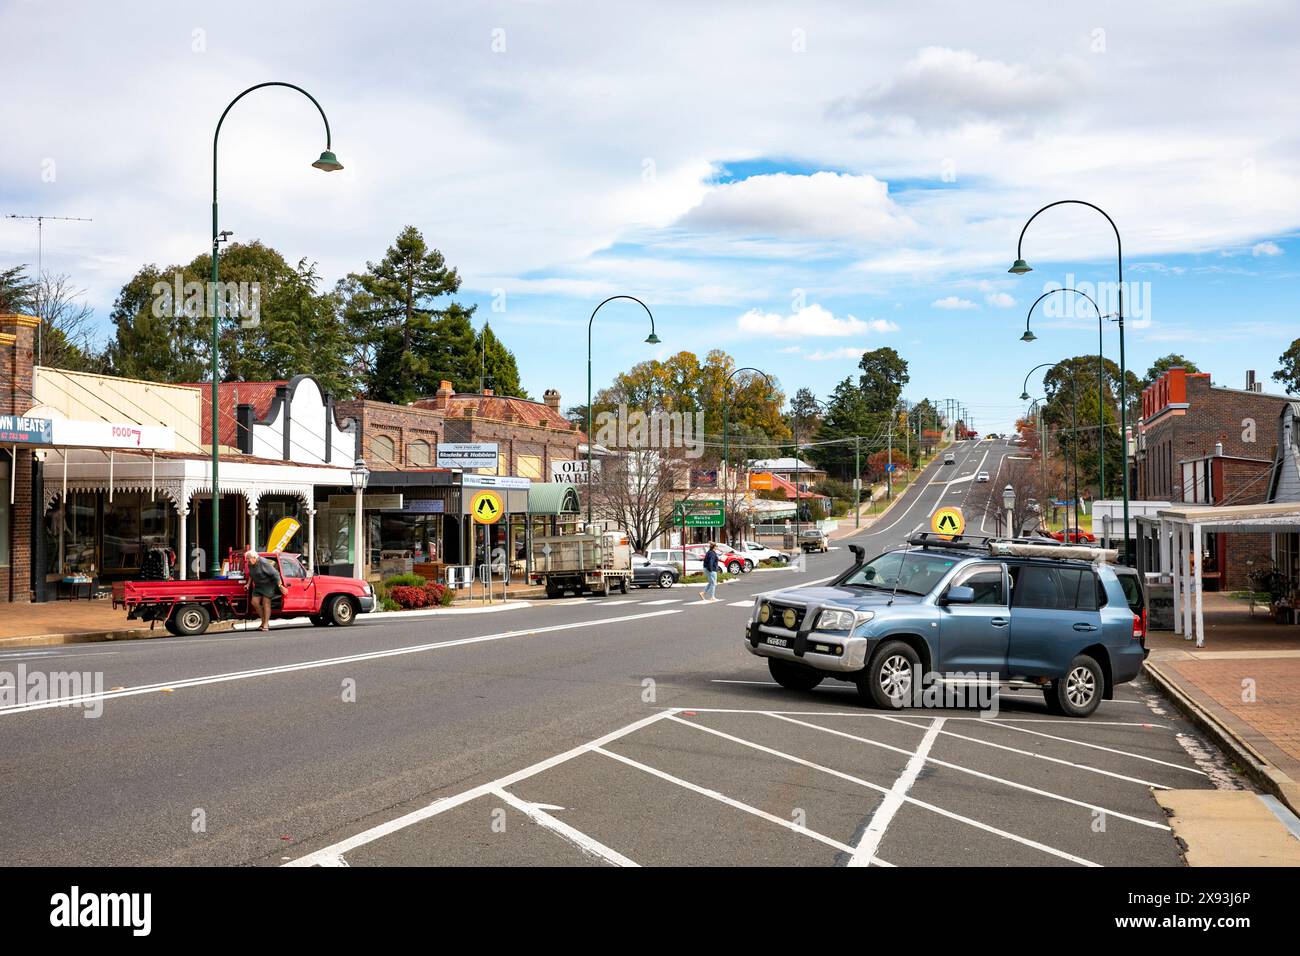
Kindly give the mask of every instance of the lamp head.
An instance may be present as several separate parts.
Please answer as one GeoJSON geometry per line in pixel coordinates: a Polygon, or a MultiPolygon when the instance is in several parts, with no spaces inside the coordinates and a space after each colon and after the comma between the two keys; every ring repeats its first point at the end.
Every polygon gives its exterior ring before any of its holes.
{"type": "Polygon", "coordinates": [[[646,338],[645,342],[648,344],[656,345],[661,343],[661,341],[657,335],[653,332],[646,338]]]}
{"type": "Polygon", "coordinates": [[[1031,398],[1027,392],[1023,392],[1020,396],[1020,400],[1025,401],[1029,400],[1031,398]]]}
{"type": "Polygon", "coordinates": [[[318,160],[310,164],[316,168],[325,171],[334,171],[341,170],[343,167],[333,152],[329,150],[325,150],[321,154],[318,160]]]}
{"type": "Polygon", "coordinates": [[[1021,337],[1021,341],[1028,343],[1036,340],[1037,338],[1031,330],[1027,329],[1021,337]]]}
{"type": "Polygon", "coordinates": [[[1016,259],[1008,272],[1014,274],[1023,274],[1033,271],[1024,259],[1016,259]]]}

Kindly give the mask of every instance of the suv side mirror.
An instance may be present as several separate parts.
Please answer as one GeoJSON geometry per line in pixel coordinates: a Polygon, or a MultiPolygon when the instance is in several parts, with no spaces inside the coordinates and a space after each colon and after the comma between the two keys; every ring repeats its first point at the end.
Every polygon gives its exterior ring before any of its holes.
{"type": "Polygon", "coordinates": [[[944,604],[970,604],[974,603],[975,595],[973,588],[963,585],[949,587],[944,599],[944,604]]]}

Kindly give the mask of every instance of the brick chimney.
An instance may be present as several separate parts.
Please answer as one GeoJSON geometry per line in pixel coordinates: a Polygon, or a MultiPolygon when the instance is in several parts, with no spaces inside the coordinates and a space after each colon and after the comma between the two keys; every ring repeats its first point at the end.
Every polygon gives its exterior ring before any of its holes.
{"type": "Polygon", "coordinates": [[[560,408],[561,400],[561,396],[557,389],[547,389],[544,393],[544,402],[547,407],[558,412],[560,408]]]}
{"type": "Polygon", "coordinates": [[[494,390],[491,388],[486,388],[486,387],[482,389],[482,395],[486,397],[490,397],[494,396],[494,390]]]}
{"type": "Polygon", "coordinates": [[[443,379],[435,395],[434,402],[434,409],[442,411],[446,411],[449,405],[450,399],[454,393],[451,383],[443,379]]]}
{"type": "Polygon", "coordinates": [[[3,362],[3,393],[0,397],[0,414],[20,414],[36,404],[33,394],[33,360],[35,331],[40,321],[36,317],[16,314],[0,314],[0,344],[6,346],[3,362]]]}

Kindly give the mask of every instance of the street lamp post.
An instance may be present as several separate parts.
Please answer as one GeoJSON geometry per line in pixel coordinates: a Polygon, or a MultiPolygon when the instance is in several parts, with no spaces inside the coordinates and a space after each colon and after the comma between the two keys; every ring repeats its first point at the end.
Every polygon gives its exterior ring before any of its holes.
{"type": "Polygon", "coordinates": [[[588,367],[587,414],[587,433],[586,437],[587,459],[587,529],[590,533],[592,521],[592,501],[594,493],[594,484],[592,470],[592,328],[596,315],[605,304],[618,299],[631,300],[641,306],[650,318],[651,330],[650,335],[644,340],[648,344],[659,344],[661,340],[657,337],[653,315],[644,302],[634,296],[626,295],[615,295],[605,299],[594,309],[589,320],[588,331],[588,348],[587,363],[588,367]]]}
{"type": "Polygon", "coordinates": [[[1086,206],[1101,214],[1111,226],[1116,238],[1117,250],[1117,310],[1116,315],[1119,333],[1120,411],[1120,434],[1122,471],[1124,562],[1131,566],[1132,558],[1128,546],[1129,522],[1129,468],[1128,463],[1126,363],[1125,357],[1122,238],[1115,222],[1102,208],[1084,200],[1060,200],[1046,205],[1033,214],[1022,228],[1017,246],[1017,257],[1009,271],[1014,274],[1024,274],[1032,270],[1023,257],[1023,238],[1030,224],[1043,212],[1058,205],[1071,204],[1086,206]]]}
{"type": "Polygon", "coordinates": [[[1098,401],[1098,419],[1099,483],[1098,498],[1105,498],[1105,471],[1106,443],[1104,385],[1105,376],[1104,355],[1104,319],[1112,316],[1102,314],[1099,307],[1093,298],[1080,290],[1071,288],[1061,288],[1048,291],[1039,296],[1029,308],[1026,318],[1026,328],[1020,340],[1029,343],[1035,341],[1036,337],[1030,328],[1030,322],[1034,309],[1042,300],[1056,293],[1074,293],[1087,300],[1092,306],[1097,315],[1099,336],[1098,401]]]}
{"type": "Polygon", "coordinates": [[[313,96],[301,87],[285,82],[271,81],[249,87],[234,98],[221,114],[214,133],[213,142],[212,248],[211,255],[211,284],[207,298],[212,325],[211,358],[211,408],[212,504],[210,572],[215,576],[220,570],[219,539],[219,380],[219,341],[220,329],[217,305],[217,291],[219,279],[219,245],[220,241],[217,192],[218,176],[218,141],[224,119],[238,101],[253,91],[267,87],[285,87],[303,94],[316,106],[324,122],[327,146],[312,166],[327,172],[337,171],[343,168],[332,150],[330,127],[323,109],[313,96]]]}
{"type": "Polygon", "coordinates": [[[360,579],[365,580],[365,549],[364,510],[363,505],[364,493],[368,485],[369,471],[362,457],[358,457],[350,474],[355,496],[354,572],[360,579]]]}
{"type": "MultiPolygon", "coordinates": [[[[1071,406],[1071,429],[1072,433],[1071,452],[1073,476],[1074,520],[1074,525],[1076,536],[1079,528],[1079,518],[1078,459],[1077,393],[1077,386],[1072,373],[1070,379],[1072,401],[1071,406]]],[[[1028,377],[1041,368],[1054,368],[1060,366],[1062,362],[1055,363],[1042,363],[1032,368],[1026,376],[1020,399],[1026,402],[1030,397],[1027,390],[1028,377]]],[[[1067,506],[1066,517],[1068,526],[1069,510],[1067,506]]],[[[1069,530],[1067,526],[1066,540],[1069,538],[1069,530]]]]}
{"type": "Polygon", "coordinates": [[[1005,487],[1003,493],[1003,502],[1006,514],[1006,520],[1007,536],[1011,538],[1017,537],[1017,529],[1014,528],[1013,523],[1014,510],[1016,501],[1016,493],[1014,488],[1009,482],[1005,487]]]}
{"type": "Polygon", "coordinates": [[[723,407],[724,411],[723,434],[723,453],[722,462],[724,499],[730,483],[729,452],[729,404],[727,392],[734,376],[743,371],[753,372],[763,377],[767,383],[770,391],[775,395],[776,388],[773,379],[766,373],[754,367],[741,367],[734,370],[726,376],[723,385],[723,407]]]}

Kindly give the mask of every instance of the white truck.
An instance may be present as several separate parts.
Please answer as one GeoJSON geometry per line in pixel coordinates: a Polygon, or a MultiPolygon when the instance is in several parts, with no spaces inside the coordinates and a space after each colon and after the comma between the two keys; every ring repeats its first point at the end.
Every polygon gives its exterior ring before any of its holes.
{"type": "Polygon", "coordinates": [[[615,591],[626,594],[632,579],[632,551],[626,534],[614,530],[596,534],[555,535],[533,537],[530,582],[545,586],[548,598],[557,598],[569,592],[580,595],[588,591],[606,596],[615,591]]]}

